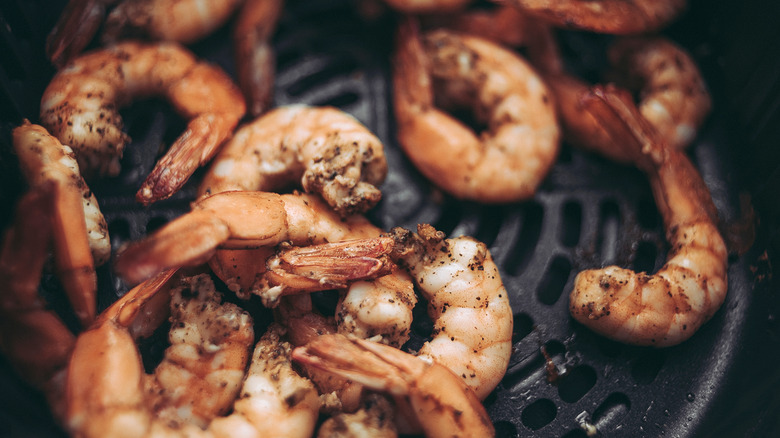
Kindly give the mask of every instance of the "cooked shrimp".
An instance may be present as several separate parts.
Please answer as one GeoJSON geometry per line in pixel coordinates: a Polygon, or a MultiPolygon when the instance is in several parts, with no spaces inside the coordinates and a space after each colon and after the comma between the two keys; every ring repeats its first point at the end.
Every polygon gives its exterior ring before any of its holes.
{"type": "MultiPolygon", "coordinates": [[[[375,227],[362,216],[353,216],[342,219],[315,197],[256,192],[235,191],[219,193],[202,199],[193,204],[193,210],[168,224],[148,237],[125,248],[117,257],[116,271],[128,281],[137,282],[165,269],[182,266],[194,266],[209,260],[218,249],[254,249],[275,246],[284,242],[300,246],[362,238],[375,238],[378,234],[375,227]]],[[[308,267],[314,272],[310,278],[325,278],[320,282],[323,289],[345,286],[343,282],[329,283],[324,276],[335,270],[349,278],[365,271],[366,264],[372,273],[377,273],[375,260],[366,260],[364,264],[358,263],[352,274],[331,263],[308,267]]],[[[248,278],[260,289],[252,291],[262,295],[268,305],[274,305],[279,296],[285,292],[284,284],[268,288],[267,281],[273,282],[273,276],[262,275],[262,279],[248,278]]],[[[215,272],[220,276],[231,275],[230,266],[216,266],[215,272]]],[[[254,261],[256,272],[264,274],[266,260],[254,261]]],[[[381,255],[382,245],[367,248],[366,254],[370,254],[381,255]]],[[[242,264],[252,265],[252,261],[243,260],[242,264]]]]}
{"type": "Polygon", "coordinates": [[[122,121],[118,109],[136,98],[158,95],[167,97],[179,113],[189,120],[187,129],[174,143],[159,161],[136,195],[138,200],[146,204],[169,197],[184,184],[197,167],[201,166],[211,158],[225,139],[229,137],[246,110],[243,97],[229,77],[217,67],[197,60],[189,51],[174,43],[143,44],[136,42],[124,42],[110,48],[94,51],[80,56],[56,74],[45,91],[41,103],[41,123],[55,136],[75,150],[81,172],[88,178],[94,175],[118,175],[120,168],[120,158],[129,138],[122,130],[122,121]]]}
{"type": "Polygon", "coordinates": [[[661,37],[637,37],[619,39],[610,48],[608,54],[617,74],[622,76],[622,84],[633,90],[638,90],[639,98],[638,108],[642,115],[668,143],[672,148],[684,148],[693,141],[699,128],[709,114],[712,106],[711,98],[699,68],[689,54],[679,46],[661,37]]]}
{"type": "Polygon", "coordinates": [[[497,268],[486,246],[470,237],[446,239],[443,233],[428,225],[418,225],[418,234],[396,227],[390,231],[396,242],[392,258],[409,271],[423,296],[428,300],[428,311],[434,323],[433,338],[424,344],[418,354],[429,362],[433,361],[445,366],[461,377],[480,399],[484,399],[495,387],[505,374],[511,353],[513,315],[506,290],[502,282],[497,268]]]}
{"type": "Polygon", "coordinates": [[[387,398],[382,395],[374,393],[366,396],[362,402],[360,409],[353,413],[341,412],[327,419],[318,429],[317,438],[348,438],[353,437],[394,438],[399,435],[394,421],[394,407],[387,398]]]}
{"type": "Polygon", "coordinates": [[[89,325],[95,317],[96,305],[97,277],[95,271],[95,265],[106,261],[110,255],[110,244],[105,220],[97,205],[97,201],[81,177],[71,149],[63,145],[42,127],[26,122],[13,130],[13,145],[19,159],[21,169],[30,185],[34,187],[50,182],[55,184],[54,209],[51,224],[47,225],[53,231],[55,261],[58,276],[77,316],[84,326],[89,325]]]}
{"type": "Polygon", "coordinates": [[[187,280],[170,295],[157,293],[160,279],[145,283],[112,306],[96,326],[78,336],[68,372],[67,388],[68,402],[68,428],[75,436],[235,436],[239,434],[262,435],[266,429],[271,437],[279,431],[307,437],[313,431],[318,405],[316,392],[310,383],[296,375],[290,367],[289,348],[278,341],[278,333],[272,330],[257,344],[248,373],[243,375],[253,339],[251,317],[233,304],[221,304],[207,276],[202,275],[187,280]],[[151,376],[145,373],[129,326],[149,312],[159,314],[161,301],[155,299],[171,295],[172,319],[171,344],[162,363],[151,376]],[[220,416],[231,409],[231,415],[220,416]]]}
{"type": "Polygon", "coordinates": [[[339,335],[324,335],[293,351],[292,359],[308,365],[314,366],[360,383],[375,390],[386,392],[395,397],[400,404],[409,404],[413,416],[419,423],[426,436],[433,437],[476,436],[494,436],[494,428],[484,408],[469,386],[451,370],[436,361],[429,362],[389,346],[339,335]]]}
{"type": "Polygon", "coordinates": [[[241,5],[244,0],[211,0],[205,2],[201,0],[123,0],[106,16],[102,37],[103,43],[112,44],[124,39],[133,38],[142,38],[157,41],[172,41],[187,44],[197,41],[223,25],[241,5]]]}
{"type": "Polygon", "coordinates": [[[393,76],[395,113],[398,123],[398,138],[405,152],[419,170],[439,187],[459,198],[488,202],[511,202],[532,197],[555,160],[559,147],[559,130],[550,92],[530,66],[517,55],[486,40],[439,30],[429,33],[422,41],[415,21],[404,19],[399,29],[393,76]],[[477,121],[487,123],[487,129],[478,136],[462,123],[434,106],[434,89],[438,101],[447,108],[473,108],[477,121]]]}
{"type": "Polygon", "coordinates": [[[54,66],[61,68],[82,52],[92,40],[104,21],[107,9],[121,0],[69,0],[54,27],[49,34],[46,41],[46,54],[54,66]]]}
{"type": "Polygon", "coordinates": [[[236,72],[239,85],[243,91],[249,108],[249,113],[256,117],[268,110],[272,104],[276,62],[271,40],[284,5],[284,0],[246,0],[239,13],[233,32],[233,40],[236,64],[236,72]]]}
{"type": "Polygon", "coordinates": [[[377,186],[383,182],[387,172],[387,164],[381,141],[355,118],[337,108],[294,105],[276,109],[248,124],[241,127],[215,158],[200,187],[201,196],[232,190],[272,191],[300,182],[306,191],[318,193],[335,209],[344,216],[369,210],[381,199],[381,193],[377,186]]]}
{"type": "Polygon", "coordinates": [[[630,34],[651,33],[664,27],[681,15],[687,7],[687,0],[663,0],[657,1],[633,0],[510,0],[510,3],[524,12],[563,28],[583,30],[602,33],[626,35],[630,34]]]}
{"type": "Polygon", "coordinates": [[[575,319],[600,334],[625,343],[660,347],[674,345],[686,340],[719,309],[727,292],[727,250],[717,227],[717,213],[708,190],[699,173],[683,152],[668,146],[664,138],[645,121],[626,93],[612,87],[598,88],[584,99],[585,108],[605,126],[618,142],[625,145],[635,157],[634,162],[648,175],[657,205],[663,218],[667,239],[671,247],[667,261],[656,274],[639,273],[615,266],[581,272],[576,278],[570,297],[570,311],[575,319]]]}
{"type": "MultiPolygon", "coordinates": [[[[26,178],[31,185],[37,185],[49,180],[54,181],[63,186],[65,190],[74,190],[80,194],[89,245],[95,265],[99,266],[109,260],[111,249],[106,220],[101,212],[96,198],[82,178],[75,155],[69,146],[61,144],[57,138],[52,136],[42,126],[31,124],[26,118],[22,125],[13,130],[14,147],[20,162],[20,166],[26,178]]],[[[69,212],[65,216],[69,217],[77,213],[69,212]]],[[[68,234],[81,235],[72,230],[68,234]]],[[[68,247],[74,248],[78,246],[73,244],[68,247]]]]}
{"type": "Polygon", "coordinates": [[[68,360],[76,338],[59,318],[38,295],[38,289],[52,236],[51,224],[54,207],[54,183],[47,182],[33,188],[22,196],[16,207],[14,222],[5,233],[0,250],[0,338],[0,351],[11,366],[22,378],[44,394],[57,420],[64,419],[64,381],[68,360]]]}

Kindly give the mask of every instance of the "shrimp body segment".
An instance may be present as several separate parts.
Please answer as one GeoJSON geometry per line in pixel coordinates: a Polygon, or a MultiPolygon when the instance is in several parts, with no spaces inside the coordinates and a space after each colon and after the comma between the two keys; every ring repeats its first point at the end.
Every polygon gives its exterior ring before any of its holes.
{"type": "Polygon", "coordinates": [[[516,201],[531,198],[558,156],[560,135],[551,94],[541,79],[526,62],[517,55],[487,40],[437,29],[421,38],[415,21],[406,20],[399,26],[393,74],[395,112],[399,127],[398,136],[403,149],[418,169],[435,184],[456,197],[491,203],[516,201]],[[488,125],[479,136],[467,126],[439,108],[437,104],[446,109],[473,109],[476,121],[488,125]]]}
{"type": "Polygon", "coordinates": [[[641,116],[627,94],[622,94],[613,88],[598,88],[584,99],[584,105],[611,133],[634,151],[636,164],[648,175],[655,199],[664,221],[667,240],[671,246],[666,263],[657,273],[651,275],[613,266],[598,270],[582,271],[576,278],[570,297],[570,312],[575,319],[598,333],[625,343],[663,347],[679,344],[687,339],[719,309],[727,294],[727,249],[717,226],[717,213],[708,190],[696,168],[681,151],[669,147],[664,140],[641,116]]]}
{"type": "Polygon", "coordinates": [[[505,374],[511,354],[513,315],[507,292],[501,280],[498,269],[484,244],[468,237],[445,239],[443,233],[428,225],[421,224],[416,234],[401,228],[395,228],[390,232],[396,240],[396,246],[391,257],[411,274],[422,294],[428,301],[428,311],[434,323],[432,339],[424,344],[417,355],[445,366],[461,377],[480,399],[484,399],[496,386],[505,374]]]}
{"type": "Polygon", "coordinates": [[[673,148],[684,148],[690,144],[712,108],[712,101],[701,73],[698,67],[689,54],[680,47],[668,40],[660,37],[637,37],[619,39],[609,48],[610,61],[628,89],[639,89],[639,110],[642,115],[673,148]]]}
{"type": "Polygon", "coordinates": [[[435,361],[429,362],[389,346],[368,341],[337,335],[324,335],[293,351],[293,359],[302,363],[313,366],[360,383],[369,388],[387,393],[408,404],[426,436],[433,437],[473,436],[478,437],[494,436],[495,432],[491,421],[484,408],[469,386],[451,370],[435,361]]]}
{"type": "Polygon", "coordinates": [[[170,147],[143,183],[136,197],[140,201],[147,204],[170,196],[183,185],[194,171],[210,159],[224,140],[228,138],[245,112],[245,104],[241,93],[229,77],[218,67],[199,61],[186,49],[175,43],[144,44],[130,41],[87,53],[75,59],[56,74],[44,92],[41,103],[41,123],[57,138],[74,149],[82,173],[87,177],[108,175],[115,176],[120,172],[120,161],[125,145],[131,140],[122,130],[122,119],[118,111],[135,99],[154,96],[165,96],[180,115],[189,121],[186,130],[170,147]]]}
{"type": "Polygon", "coordinates": [[[53,229],[54,251],[58,276],[77,316],[85,327],[95,318],[97,281],[94,265],[106,262],[111,254],[106,222],[99,208],[95,197],[86,185],[79,172],[79,167],[70,148],[62,144],[42,127],[26,121],[13,130],[13,143],[23,173],[31,186],[40,186],[47,183],[54,184],[54,209],[49,226],[53,229]]]}
{"type": "Polygon", "coordinates": [[[301,184],[307,192],[320,193],[331,206],[344,216],[364,212],[374,206],[382,196],[377,186],[383,182],[387,172],[387,164],[382,143],[377,137],[351,115],[332,107],[308,107],[301,104],[276,109],[240,128],[233,137],[222,149],[213,162],[200,187],[201,196],[231,190],[270,191],[284,188],[293,183],[301,184]]]}
{"type": "Polygon", "coordinates": [[[683,13],[687,6],[687,0],[660,0],[656,1],[634,0],[511,0],[511,4],[528,14],[535,16],[559,27],[603,33],[623,35],[650,33],[659,30],[667,25],[683,13]]]}

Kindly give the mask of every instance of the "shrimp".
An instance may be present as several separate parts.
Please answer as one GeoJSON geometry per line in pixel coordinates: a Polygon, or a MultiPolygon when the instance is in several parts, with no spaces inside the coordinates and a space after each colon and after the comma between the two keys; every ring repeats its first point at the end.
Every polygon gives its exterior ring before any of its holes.
{"type": "Polygon", "coordinates": [[[424,344],[417,355],[429,362],[437,362],[445,366],[461,377],[480,399],[484,399],[495,387],[505,374],[511,353],[513,315],[506,290],[501,280],[498,269],[485,245],[468,236],[446,239],[443,233],[426,224],[420,224],[416,233],[397,227],[389,232],[397,242],[391,256],[401,266],[409,271],[423,296],[428,300],[428,311],[434,323],[433,338],[424,344]]]}
{"type": "Polygon", "coordinates": [[[438,186],[459,198],[491,203],[516,201],[531,198],[553,164],[559,149],[559,130],[550,91],[526,62],[517,55],[486,40],[439,30],[429,33],[422,41],[415,20],[404,20],[399,28],[393,75],[395,112],[398,123],[398,138],[405,152],[420,171],[438,186]],[[434,86],[444,107],[474,108],[476,119],[489,125],[479,137],[463,124],[434,106],[434,86]]]}
{"type": "Polygon", "coordinates": [[[23,124],[13,130],[13,143],[22,171],[30,185],[34,187],[50,182],[55,185],[53,201],[55,205],[51,223],[47,227],[53,230],[55,262],[58,276],[77,316],[82,325],[89,325],[95,316],[97,283],[95,265],[104,263],[110,255],[110,245],[106,222],[98,206],[97,201],[81,177],[71,149],[62,144],[42,127],[25,120],[23,124]]]}
{"type": "Polygon", "coordinates": [[[299,181],[307,192],[319,193],[336,211],[345,216],[366,211],[378,203],[382,195],[377,186],[383,182],[387,172],[387,163],[381,141],[355,118],[333,107],[310,107],[303,105],[293,105],[276,109],[248,124],[241,127],[215,158],[200,186],[201,196],[232,190],[249,190],[270,191],[284,188],[291,183],[299,181]]]}
{"type": "Polygon", "coordinates": [[[124,39],[133,38],[142,38],[157,41],[174,41],[184,44],[190,44],[210,34],[225,23],[241,5],[244,0],[212,0],[205,2],[198,0],[123,0],[106,16],[101,37],[103,44],[112,44],[124,39]]]}
{"type": "Polygon", "coordinates": [[[667,240],[671,247],[666,264],[655,274],[639,273],[615,266],[581,272],[577,275],[570,297],[570,312],[575,319],[600,334],[625,343],[663,347],[679,344],[694,334],[721,306],[727,292],[727,249],[717,226],[717,212],[705,183],[694,166],[681,150],[669,147],[665,140],[641,115],[628,94],[614,87],[594,87],[593,92],[583,98],[583,106],[606,127],[618,143],[626,145],[634,156],[634,163],[648,175],[653,193],[664,222],[667,240]]]}
{"type": "Polygon", "coordinates": [[[184,184],[193,172],[211,158],[225,139],[229,137],[246,110],[242,95],[229,77],[218,67],[199,61],[189,51],[175,43],[144,44],[136,42],[123,42],[112,47],[87,53],[77,58],[56,74],[44,92],[41,103],[41,123],[57,138],[74,149],[81,171],[87,178],[97,175],[118,175],[120,168],[120,158],[129,138],[122,130],[122,120],[118,110],[135,98],[159,95],[167,97],[179,113],[189,120],[187,129],[174,143],[158,162],[137,193],[136,199],[145,204],[169,197],[184,184]]]}
{"type": "Polygon", "coordinates": [[[663,0],[657,1],[631,0],[510,0],[511,4],[525,13],[539,18],[559,27],[603,33],[623,35],[647,33],[658,31],[679,17],[687,8],[687,0],[663,0]]]}
{"type": "Polygon", "coordinates": [[[624,84],[630,89],[639,89],[639,100],[638,107],[641,114],[669,144],[672,148],[684,148],[693,141],[699,128],[709,114],[712,107],[712,101],[699,68],[688,53],[677,45],[666,39],[659,37],[636,37],[619,39],[609,49],[608,53],[611,63],[624,84]]]}
{"type": "Polygon", "coordinates": [[[313,431],[318,405],[316,391],[311,383],[297,376],[290,366],[290,348],[279,342],[278,333],[273,328],[256,344],[248,372],[244,372],[254,338],[251,317],[235,305],[222,303],[206,274],[188,278],[170,294],[158,294],[160,277],[141,285],[112,306],[95,326],[78,337],[69,366],[66,393],[68,397],[67,427],[75,436],[190,436],[221,437],[247,434],[269,436],[279,433],[307,436],[313,431]],[[171,346],[166,350],[165,357],[153,374],[145,374],[131,328],[138,318],[151,314],[158,320],[163,301],[157,297],[170,298],[172,317],[171,346]]]}
{"type": "Polygon", "coordinates": [[[342,412],[335,415],[326,420],[318,429],[317,438],[337,438],[360,437],[389,438],[394,438],[398,436],[398,432],[394,420],[393,406],[387,398],[379,394],[368,394],[361,403],[361,408],[353,413],[342,412]]]}
{"type": "Polygon", "coordinates": [[[76,338],[55,313],[49,309],[37,292],[52,237],[51,223],[53,214],[54,182],[44,182],[24,194],[16,206],[14,223],[6,230],[0,251],[0,350],[16,373],[44,395],[57,420],[64,418],[65,403],[64,382],[69,357],[76,338]]]}
{"type": "Polygon", "coordinates": [[[419,423],[426,436],[433,437],[476,436],[495,436],[493,425],[484,408],[469,386],[451,370],[436,361],[429,362],[389,346],[339,335],[324,335],[293,351],[293,359],[310,366],[314,366],[335,374],[358,382],[372,389],[389,393],[401,404],[409,404],[413,416],[419,423]]]}
{"type": "MultiPolygon", "coordinates": [[[[275,246],[284,242],[300,246],[365,238],[375,238],[378,234],[375,227],[362,216],[352,216],[343,220],[314,196],[281,195],[273,193],[233,191],[219,193],[194,202],[192,211],[173,221],[146,238],[123,249],[117,256],[116,271],[130,282],[138,282],[168,268],[197,265],[209,261],[218,249],[244,250],[275,246]]],[[[324,252],[309,253],[310,256],[326,255],[325,260],[332,261],[334,256],[328,249],[341,248],[354,269],[346,269],[324,261],[299,269],[295,268],[297,262],[292,259],[287,260],[291,273],[304,274],[319,283],[320,289],[344,287],[343,278],[360,279],[363,272],[370,276],[381,273],[376,262],[387,246],[368,241],[364,247],[358,240],[351,256],[349,245],[323,247],[324,252]],[[328,282],[328,276],[336,270],[341,277],[335,282],[328,282]]],[[[273,284],[280,272],[268,274],[264,267],[266,259],[255,261],[242,260],[242,265],[251,265],[260,278],[248,275],[252,289],[263,298],[268,306],[274,306],[280,296],[287,292],[284,284],[273,284]]],[[[229,266],[212,264],[216,274],[230,283],[231,270],[229,266]]],[[[271,268],[285,269],[284,263],[275,263],[271,268]]],[[[300,292],[291,286],[289,293],[300,292]]],[[[300,261],[306,262],[310,257],[303,257],[300,261]]],[[[239,272],[246,274],[242,267],[239,272]]]]}
{"type": "Polygon", "coordinates": [[[233,32],[233,43],[235,55],[237,79],[240,87],[243,91],[249,107],[249,113],[256,117],[268,110],[272,104],[276,61],[274,51],[270,40],[276,28],[276,24],[282,11],[284,4],[284,0],[246,0],[239,13],[233,32]]]}

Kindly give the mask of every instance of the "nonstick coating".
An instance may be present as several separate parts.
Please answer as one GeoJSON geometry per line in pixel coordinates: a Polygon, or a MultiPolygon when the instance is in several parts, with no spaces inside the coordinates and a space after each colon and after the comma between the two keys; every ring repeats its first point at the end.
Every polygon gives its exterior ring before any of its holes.
{"type": "MultiPolygon", "coordinates": [[[[606,340],[573,321],[568,312],[568,294],[578,271],[613,264],[651,272],[663,265],[667,248],[662,225],[646,180],[640,172],[564,145],[557,163],[532,201],[504,205],[484,205],[456,200],[432,187],[405,158],[396,142],[390,95],[389,60],[395,15],[388,13],[372,19],[361,18],[350,1],[289,1],[274,40],[278,58],[275,104],[335,105],[357,117],[385,142],[390,169],[381,204],[368,215],[381,228],[429,223],[453,236],[472,235],[489,245],[510,295],[515,318],[514,349],[507,375],[485,403],[500,436],[587,436],[584,425],[593,425],[599,436],[650,436],[763,435],[777,432],[778,397],[771,397],[778,384],[777,288],[771,275],[771,261],[761,241],[769,230],[759,222],[757,243],[746,254],[730,256],[728,296],[723,306],[697,334],[679,346],[663,349],[632,347],[606,340]]],[[[686,15],[666,32],[689,49],[704,71],[715,100],[715,110],[689,153],[710,188],[726,228],[749,216],[739,202],[747,192],[737,165],[744,132],[730,102],[714,33],[723,19],[705,2],[694,2],[686,15]]],[[[133,141],[126,151],[120,176],[91,184],[109,223],[113,249],[137,239],[188,210],[201,170],[174,198],[141,208],[132,197],[155,161],[161,144],[169,144],[185,126],[164,101],[152,100],[136,103],[122,113],[133,141]]],[[[22,1],[6,3],[1,9],[6,27],[2,82],[4,94],[1,161],[5,224],[23,186],[10,145],[10,129],[24,117],[36,121],[40,94],[53,73],[43,57],[43,41],[64,2],[45,10],[22,1]]],[[[7,436],[57,436],[63,433],[54,424],[41,397],[17,379],[3,359],[0,386],[0,434],[7,436]]],[[[563,31],[559,33],[569,67],[589,80],[597,80],[605,64],[603,50],[610,37],[563,31]]],[[[227,27],[192,47],[195,52],[235,74],[227,27]]],[[[107,265],[99,269],[99,308],[103,309],[128,289],[107,265]]],[[[74,324],[55,277],[44,275],[41,291],[70,324],[74,324]]],[[[421,342],[431,329],[421,305],[412,345],[421,342]]]]}

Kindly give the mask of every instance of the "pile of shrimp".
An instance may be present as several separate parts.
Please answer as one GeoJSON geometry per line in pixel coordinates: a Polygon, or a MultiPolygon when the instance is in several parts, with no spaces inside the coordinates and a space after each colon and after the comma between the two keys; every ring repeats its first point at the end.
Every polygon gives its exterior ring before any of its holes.
{"type": "MultiPolygon", "coordinates": [[[[482,402],[500,385],[512,357],[513,308],[487,245],[467,236],[448,236],[430,225],[382,230],[363,215],[380,203],[388,166],[381,140],[358,120],[337,108],[272,104],[275,67],[271,39],[284,6],[283,1],[70,0],[47,42],[47,56],[58,70],[41,97],[40,125],[25,120],[14,132],[14,146],[28,185],[0,247],[0,286],[7,291],[0,302],[0,349],[22,377],[43,392],[59,425],[73,436],[393,436],[422,433],[428,436],[492,436],[496,432],[482,402]],[[88,184],[119,174],[123,149],[130,142],[119,111],[135,99],[163,95],[188,124],[139,189],[135,200],[145,205],[172,197],[200,167],[207,166],[189,211],[141,239],[112,250],[107,227],[88,184]],[[81,325],[74,334],[36,293],[50,251],[54,254],[54,267],[81,325]],[[190,51],[188,45],[226,25],[232,26],[237,79],[190,51]],[[133,288],[101,313],[96,312],[97,266],[110,260],[112,271],[133,288]],[[425,302],[434,331],[420,349],[409,349],[413,308],[425,302]],[[142,358],[138,340],[162,334],[169,339],[162,360],[150,370],[142,358]],[[335,311],[322,310],[312,299],[313,292],[335,298],[335,311]],[[256,302],[268,312],[249,312],[256,302]]],[[[471,10],[469,0],[387,0],[384,7],[398,18],[392,58],[393,105],[399,146],[430,184],[457,199],[507,204],[534,198],[557,159],[562,141],[638,169],[647,175],[671,246],[668,262],[656,274],[638,273],[617,266],[580,272],[570,296],[570,315],[585,327],[624,343],[661,347],[683,343],[720,308],[727,291],[727,249],[718,229],[718,214],[705,183],[685,153],[713,106],[693,57],[658,33],[685,11],[685,1],[567,0],[558,2],[511,0],[488,10],[471,10]],[[611,63],[610,83],[590,84],[566,71],[555,36],[559,28],[617,35],[606,53],[611,63]],[[473,112],[474,127],[455,116],[463,109],[473,112]]]]}

